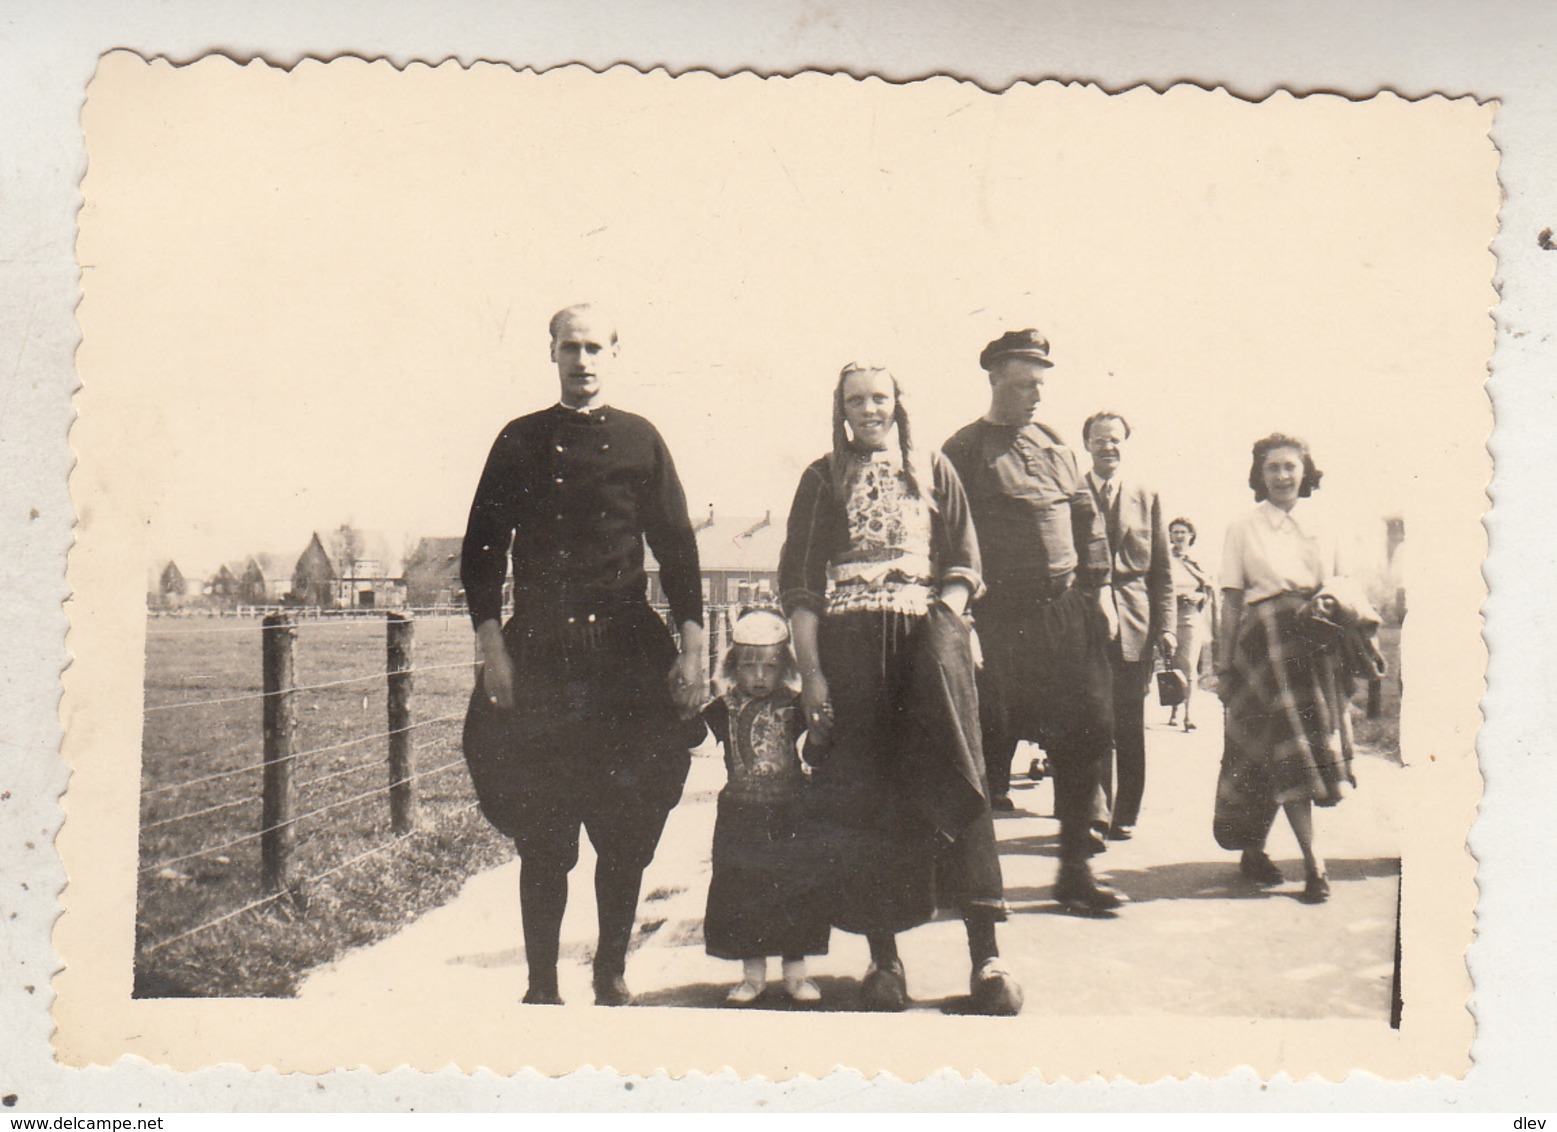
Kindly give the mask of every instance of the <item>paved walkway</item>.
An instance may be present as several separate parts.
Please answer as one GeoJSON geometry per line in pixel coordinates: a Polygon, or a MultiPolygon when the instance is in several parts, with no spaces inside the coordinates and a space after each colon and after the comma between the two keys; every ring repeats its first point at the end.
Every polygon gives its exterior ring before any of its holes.
{"type": "MultiPolygon", "coordinates": [[[[1311,908],[1298,900],[1303,875],[1294,840],[1280,818],[1269,849],[1291,880],[1275,890],[1260,890],[1239,880],[1236,855],[1218,849],[1211,837],[1211,806],[1220,748],[1219,713],[1207,695],[1206,725],[1194,733],[1149,726],[1147,797],[1134,841],[1114,844],[1095,867],[1133,901],[1114,919],[1092,919],[1063,914],[1050,898],[1057,839],[1050,783],[1026,781],[1027,751],[1019,752],[1013,797],[1020,809],[997,820],[1011,920],[1001,928],[1001,948],[1027,990],[1027,1013],[1078,1014],[1156,1013],[1304,1018],[1388,1018],[1392,996],[1398,875],[1395,805],[1402,769],[1367,754],[1357,760],[1358,791],[1337,809],[1316,811],[1321,849],[1328,859],[1333,896],[1328,904],[1311,908]]],[[[518,865],[514,861],[473,877],[454,901],[425,915],[389,940],[350,953],[311,974],[299,992],[307,999],[357,1001],[390,991],[442,1003],[498,998],[516,1002],[525,982],[518,909],[518,865]]],[[[737,975],[737,965],[704,954],[700,922],[708,884],[715,797],[725,774],[716,748],[709,744],[696,757],[682,802],[672,814],[657,857],[646,875],[628,981],[642,1004],[716,1007],[737,975]]],[[[965,939],[960,921],[943,919],[902,935],[900,945],[916,1010],[957,1010],[968,990],[965,939]]],[[[590,1004],[589,963],[595,932],[592,890],[593,859],[585,841],[564,923],[561,991],[569,1005],[590,1004]]],[[[830,954],[812,961],[828,1009],[852,1010],[868,957],[863,938],[835,932],[830,954]]],[[[1161,720],[1166,711],[1149,704],[1148,720],[1161,720]]]]}

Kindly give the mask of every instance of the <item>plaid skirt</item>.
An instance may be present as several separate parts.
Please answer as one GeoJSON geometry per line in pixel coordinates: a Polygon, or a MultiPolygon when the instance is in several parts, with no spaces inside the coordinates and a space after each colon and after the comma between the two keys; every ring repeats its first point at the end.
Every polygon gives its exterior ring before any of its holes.
{"type": "Polygon", "coordinates": [[[1245,607],[1226,680],[1224,749],[1217,789],[1213,834],[1224,849],[1261,848],[1278,808],[1286,802],[1306,800],[1320,806],[1335,805],[1355,782],[1352,771],[1353,741],[1340,657],[1309,624],[1306,594],[1288,593],[1245,607]]]}

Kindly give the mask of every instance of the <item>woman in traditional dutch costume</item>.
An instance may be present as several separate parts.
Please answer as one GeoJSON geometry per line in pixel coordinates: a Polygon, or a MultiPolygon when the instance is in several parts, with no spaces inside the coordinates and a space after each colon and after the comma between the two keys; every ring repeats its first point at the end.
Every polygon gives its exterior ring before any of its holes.
{"type": "Polygon", "coordinates": [[[981,748],[967,603],[981,588],[978,551],[963,489],[952,466],[936,451],[923,461],[912,445],[907,414],[895,378],[881,367],[845,366],[833,394],[833,450],[805,469],[792,507],[778,577],[802,675],[802,703],[810,733],[806,757],[814,766],[810,825],[820,856],[822,909],[833,927],[866,935],[872,959],[860,989],[864,1009],[901,1010],[908,1004],[906,979],[895,936],[933,917],[939,896],[961,906],[970,944],[972,1009],[989,1014],[1016,1014],[1022,991],[998,955],[995,926],[1006,912],[981,748]]]}

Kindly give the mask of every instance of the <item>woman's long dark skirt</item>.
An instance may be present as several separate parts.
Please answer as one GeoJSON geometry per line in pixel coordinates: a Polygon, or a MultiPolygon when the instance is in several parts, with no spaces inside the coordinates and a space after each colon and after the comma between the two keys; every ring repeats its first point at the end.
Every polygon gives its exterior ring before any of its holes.
{"type": "Polygon", "coordinates": [[[946,845],[908,799],[900,738],[907,707],[909,668],[922,618],[889,613],[852,612],[824,617],[819,630],[820,657],[834,709],[834,729],[824,757],[806,756],[814,764],[807,821],[808,837],[817,847],[821,872],[817,905],[832,926],[855,933],[897,933],[926,922],[935,915],[938,901],[977,909],[989,919],[1004,919],[1001,877],[991,817],[986,808],[953,845],[946,845]]]}

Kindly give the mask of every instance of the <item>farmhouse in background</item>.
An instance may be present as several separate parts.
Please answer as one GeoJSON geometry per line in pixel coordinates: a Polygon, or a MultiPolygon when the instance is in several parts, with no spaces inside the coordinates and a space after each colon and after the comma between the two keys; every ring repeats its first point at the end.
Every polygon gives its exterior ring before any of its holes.
{"type": "MultiPolygon", "coordinates": [[[[355,609],[403,608],[405,604],[405,581],[390,569],[391,555],[388,542],[381,534],[359,530],[348,524],[344,524],[331,535],[332,562],[336,577],[335,590],[335,605],[340,608],[355,609]]],[[[320,542],[316,532],[313,542],[320,542]]]]}
{"type": "Polygon", "coordinates": [[[451,606],[464,604],[465,594],[460,578],[462,538],[456,537],[424,537],[419,540],[404,564],[404,579],[407,601],[412,607],[451,606]]]}
{"type": "MultiPolygon", "coordinates": [[[[778,563],[786,532],[783,523],[773,523],[771,510],[760,516],[718,516],[711,507],[706,517],[695,525],[702,576],[703,600],[712,605],[762,603],[776,601],[778,563]]],[[[660,581],[658,565],[649,553],[646,558],[651,603],[663,605],[666,601],[660,581]]]]}
{"type": "Polygon", "coordinates": [[[192,594],[192,585],[173,560],[168,560],[160,567],[153,566],[148,569],[148,608],[156,610],[165,610],[182,608],[198,598],[198,589],[192,594]]]}
{"type": "Polygon", "coordinates": [[[406,603],[406,586],[403,578],[390,576],[386,571],[382,560],[375,558],[358,558],[352,562],[338,582],[338,604],[340,608],[361,609],[402,608],[406,603]]]}
{"type": "Polygon", "coordinates": [[[241,583],[238,577],[228,564],[223,564],[204,586],[204,595],[218,605],[234,605],[240,600],[241,583]]]}
{"type": "Polygon", "coordinates": [[[285,565],[286,560],[283,556],[269,553],[258,553],[250,556],[239,579],[240,600],[245,604],[266,605],[281,603],[290,592],[293,578],[285,565]]]}
{"type": "Polygon", "coordinates": [[[315,531],[308,545],[298,559],[292,574],[291,599],[294,604],[320,608],[336,608],[339,580],[332,561],[315,531]]]}

